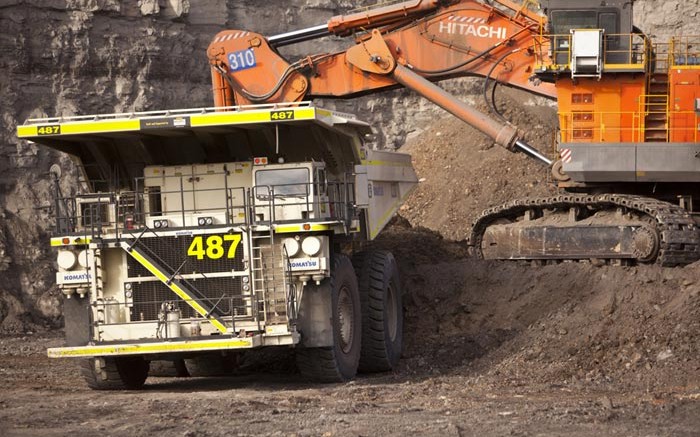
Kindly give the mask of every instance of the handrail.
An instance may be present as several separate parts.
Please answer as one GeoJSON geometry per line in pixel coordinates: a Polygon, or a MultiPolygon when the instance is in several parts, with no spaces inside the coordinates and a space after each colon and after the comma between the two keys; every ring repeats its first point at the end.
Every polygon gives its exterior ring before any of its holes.
{"type": "Polygon", "coordinates": [[[131,119],[139,117],[161,117],[206,114],[225,111],[268,110],[281,109],[292,107],[296,108],[303,107],[315,107],[314,103],[306,100],[301,102],[290,102],[267,104],[243,105],[220,107],[209,107],[165,110],[138,112],[117,113],[75,116],[67,116],[43,118],[35,118],[26,120],[24,125],[31,124],[79,121],[95,121],[115,119],[131,119]]]}
{"type": "MultiPolygon", "coordinates": [[[[57,202],[68,202],[77,206],[72,212],[56,212],[56,233],[62,235],[89,232],[91,238],[100,238],[104,232],[117,235],[150,226],[156,226],[156,221],[167,222],[159,231],[187,228],[203,228],[198,222],[202,217],[212,217],[211,223],[206,223],[207,227],[239,225],[243,226],[273,223],[312,222],[348,222],[352,217],[348,215],[348,209],[354,201],[354,189],[351,181],[332,181],[327,184],[328,193],[322,194],[318,181],[293,184],[280,184],[272,186],[256,186],[230,187],[227,182],[220,187],[204,188],[185,185],[183,178],[189,178],[190,174],[135,178],[142,191],[133,191],[79,194],[71,197],[58,197],[57,202]],[[149,191],[147,180],[152,179],[173,179],[177,188],[170,190],[149,191]],[[297,202],[295,194],[284,195],[284,201],[274,192],[292,186],[301,187],[297,202]],[[285,213],[283,218],[275,216],[281,211],[291,211],[301,207],[306,214],[299,213],[299,217],[285,213]],[[195,193],[209,200],[208,204],[195,204],[190,201],[195,193]],[[266,212],[264,221],[257,220],[256,208],[264,207],[266,212]],[[158,196],[160,207],[153,209],[157,204],[149,204],[151,196],[158,196]],[[252,200],[246,197],[250,190],[252,200]]],[[[210,176],[219,173],[200,174],[200,176],[210,176]]]]}
{"type": "Polygon", "coordinates": [[[680,37],[675,37],[669,42],[670,68],[682,66],[700,66],[700,36],[684,36],[680,37]]]}
{"type": "Polygon", "coordinates": [[[583,121],[574,118],[583,113],[579,111],[565,112],[559,112],[561,142],[590,141],[604,141],[605,134],[614,135],[631,134],[633,142],[644,142],[645,127],[644,118],[650,114],[666,114],[668,122],[668,138],[684,134],[687,138],[690,132],[693,140],[697,142],[700,138],[700,132],[698,128],[700,124],[700,116],[693,111],[670,111],[664,102],[653,103],[664,108],[657,111],[650,111],[644,107],[637,111],[622,111],[584,112],[589,117],[583,121]],[[624,116],[632,118],[632,124],[625,126],[620,121],[624,116]],[[681,118],[685,118],[687,127],[679,127],[675,121],[681,118]],[[580,134],[586,130],[590,137],[576,138],[577,133],[580,134]]]}
{"type": "MultiPolygon", "coordinates": [[[[629,34],[603,34],[603,60],[604,66],[611,67],[617,65],[625,65],[643,67],[647,66],[650,42],[646,36],[642,34],[631,33],[629,34]]],[[[537,61],[538,65],[550,68],[560,68],[570,69],[572,56],[571,52],[572,44],[572,34],[552,34],[544,33],[544,27],[538,37],[542,40],[549,40],[554,41],[550,47],[551,59],[545,63],[545,56],[541,53],[535,55],[539,58],[537,61]],[[566,63],[563,64],[557,59],[565,57],[566,63]],[[561,48],[556,48],[559,43],[561,48]]]]}

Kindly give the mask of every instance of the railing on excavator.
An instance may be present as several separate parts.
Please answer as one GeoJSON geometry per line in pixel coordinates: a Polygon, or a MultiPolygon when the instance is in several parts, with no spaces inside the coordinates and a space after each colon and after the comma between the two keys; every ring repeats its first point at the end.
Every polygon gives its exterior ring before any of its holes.
{"type": "Polygon", "coordinates": [[[148,178],[136,178],[134,191],[82,194],[68,197],[56,196],[56,235],[74,234],[97,239],[107,233],[118,237],[125,232],[131,233],[149,226],[158,230],[239,225],[244,226],[271,225],[287,223],[340,222],[349,227],[353,218],[354,192],[354,183],[350,181],[316,182],[241,187],[197,188],[188,189],[187,184],[198,177],[221,175],[225,173],[209,173],[205,175],[158,176],[158,180],[173,179],[179,187],[173,190],[156,190],[148,185],[148,178]],[[297,193],[293,195],[285,194],[291,190],[297,193]],[[299,215],[291,214],[296,209],[299,215]]]}
{"type": "Polygon", "coordinates": [[[652,114],[667,114],[668,130],[667,140],[678,142],[700,142],[700,115],[692,111],[672,111],[665,108],[655,111],[641,110],[637,112],[575,112],[559,113],[561,138],[561,142],[565,143],[576,142],[645,142],[645,116],[652,114]]]}
{"type": "MultiPolygon", "coordinates": [[[[632,34],[604,34],[602,43],[603,67],[612,70],[624,68],[645,71],[651,54],[651,41],[643,34],[634,33],[632,34]]],[[[571,34],[548,34],[542,29],[535,42],[535,52],[537,59],[536,63],[538,70],[545,70],[558,71],[571,70],[572,50],[573,39],[571,34]]]]}
{"type": "Polygon", "coordinates": [[[664,71],[676,67],[700,66],[700,36],[683,36],[672,38],[670,42],[666,43],[655,43],[653,47],[656,71],[664,71]]]}
{"type": "MultiPolygon", "coordinates": [[[[677,66],[700,66],[700,36],[688,36],[674,37],[668,43],[652,42],[646,35],[638,33],[631,34],[605,34],[602,48],[604,68],[615,70],[618,67],[632,67],[644,71],[661,72],[677,66]]],[[[545,32],[543,27],[536,39],[535,44],[538,69],[558,71],[571,69],[572,34],[549,34],[545,32]]]]}

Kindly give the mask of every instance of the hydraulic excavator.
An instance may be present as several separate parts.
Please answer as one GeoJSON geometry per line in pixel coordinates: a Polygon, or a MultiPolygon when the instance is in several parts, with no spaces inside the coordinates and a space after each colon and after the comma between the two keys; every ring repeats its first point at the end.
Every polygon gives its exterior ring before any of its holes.
{"type": "Polygon", "coordinates": [[[476,128],[511,152],[522,152],[551,168],[551,180],[562,194],[548,198],[517,200],[486,210],[474,224],[470,242],[476,256],[493,259],[554,261],[595,259],[622,264],[655,262],[665,266],[685,265],[700,259],[700,240],[693,201],[699,194],[700,164],[700,38],[678,37],[667,43],[655,43],[632,23],[633,0],[547,0],[537,1],[486,0],[417,0],[386,3],[334,17],[323,25],[267,37],[247,30],[228,30],[218,33],[208,48],[216,106],[269,103],[296,102],[316,98],[349,98],[403,86],[412,90],[476,128]],[[559,126],[555,160],[523,141],[518,130],[501,115],[493,100],[497,84],[519,88],[558,102],[559,126]],[[482,77],[492,114],[484,114],[435,85],[443,79],[468,76],[482,77]],[[354,38],[355,44],[343,51],[306,56],[293,62],[283,58],[278,48],[331,35],[354,38]]]}

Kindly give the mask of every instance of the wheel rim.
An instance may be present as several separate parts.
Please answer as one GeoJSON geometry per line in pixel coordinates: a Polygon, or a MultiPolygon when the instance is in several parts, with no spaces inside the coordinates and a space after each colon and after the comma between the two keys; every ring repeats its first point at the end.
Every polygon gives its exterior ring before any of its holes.
{"type": "Polygon", "coordinates": [[[339,291],[338,302],[338,317],[339,337],[341,349],[344,353],[348,353],[352,347],[354,336],[354,313],[355,309],[353,303],[350,291],[347,286],[343,286],[339,291]]]}
{"type": "Polygon", "coordinates": [[[387,292],[386,314],[388,326],[388,330],[389,338],[392,342],[396,339],[398,328],[398,312],[397,303],[395,297],[395,291],[393,285],[389,284],[387,292]]]}

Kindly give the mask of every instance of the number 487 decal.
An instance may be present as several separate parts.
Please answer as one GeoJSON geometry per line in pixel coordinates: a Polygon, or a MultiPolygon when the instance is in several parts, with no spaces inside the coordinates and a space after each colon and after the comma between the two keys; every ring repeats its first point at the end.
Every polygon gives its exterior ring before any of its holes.
{"type": "Polygon", "coordinates": [[[187,251],[187,255],[195,257],[199,260],[203,260],[205,257],[209,259],[220,259],[225,256],[229,259],[235,258],[236,250],[241,240],[241,234],[226,234],[224,235],[212,235],[205,238],[204,236],[195,236],[187,251]]]}

